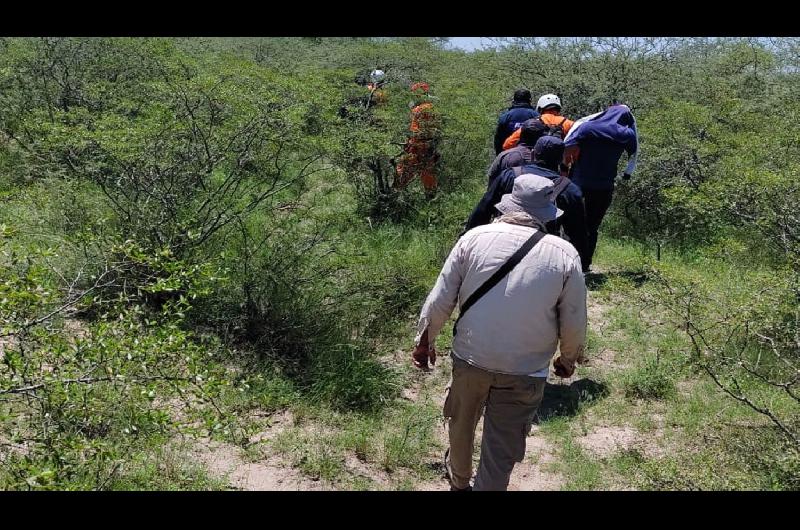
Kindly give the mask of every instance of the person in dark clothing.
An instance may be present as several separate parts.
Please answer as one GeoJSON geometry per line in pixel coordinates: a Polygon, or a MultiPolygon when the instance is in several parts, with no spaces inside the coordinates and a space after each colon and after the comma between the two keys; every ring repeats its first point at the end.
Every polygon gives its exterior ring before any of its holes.
{"type": "Polygon", "coordinates": [[[530,91],[526,89],[519,89],[514,93],[512,106],[500,115],[494,137],[494,146],[496,155],[500,154],[503,150],[503,143],[517,128],[521,127],[524,122],[529,119],[539,117],[539,112],[532,105],[532,96],[530,91]]]}
{"type": "Polygon", "coordinates": [[[493,217],[499,214],[495,207],[504,194],[511,193],[515,179],[523,174],[531,174],[545,177],[554,181],[554,186],[559,193],[555,203],[564,213],[558,220],[560,224],[548,223],[548,231],[557,235],[562,226],[566,237],[573,245],[581,257],[582,263],[587,250],[586,224],[583,200],[581,189],[557,172],[564,148],[562,140],[552,136],[544,136],[537,141],[533,151],[534,163],[509,168],[502,171],[492,182],[487,191],[478,203],[468,219],[461,235],[474,227],[490,223],[493,217]]]}
{"type": "Polygon", "coordinates": [[[521,135],[519,144],[512,148],[504,151],[497,155],[495,159],[489,168],[487,174],[489,185],[503,170],[513,167],[533,163],[533,150],[536,143],[547,131],[547,125],[540,121],[534,119],[530,119],[525,121],[521,128],[521,135]]]}
{"type": "Polygon", "coordinates": [[[581,190],[584,198],[588,239],[586,260],[581,256],[584,268],[588,271],[591,265],[597,242],[600,225],[612,201],[618,164],[623,152],[628,154],[628,164],[623,173],[623,180],[629,179],[635,169],[638,146],[638,140],[635,119],[627,105],[613,104],[604,111],[577,121],[565,139],[564,163],[571,167],[571,179],[581,190]]]}

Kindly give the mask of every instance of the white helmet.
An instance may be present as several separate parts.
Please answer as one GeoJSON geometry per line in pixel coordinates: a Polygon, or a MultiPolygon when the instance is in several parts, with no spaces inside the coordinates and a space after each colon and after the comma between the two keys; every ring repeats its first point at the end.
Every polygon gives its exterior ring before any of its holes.
{"type": "Polygon", "coordinates": [[[552,105],[556,105],[560,108],[562,107],[560,98],[554,94],[545,94],[538,99],[537,106],[537,110],[542,110],[548,106],[552,105]]]}
{"type": "Polygon", "coordinates": [[[385,78],[385,72],[382,70],[378,69],[371,71],[370,78],[373,83],[378,83],[384,80],[385,78]]]}

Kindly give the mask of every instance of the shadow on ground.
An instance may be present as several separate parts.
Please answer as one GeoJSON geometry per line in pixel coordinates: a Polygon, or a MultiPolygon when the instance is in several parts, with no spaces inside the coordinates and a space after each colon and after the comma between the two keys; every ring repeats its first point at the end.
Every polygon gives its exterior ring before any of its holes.
{"type": "Polygon", "coordinates": [[[597,290],[604,286],[609,279],[614,277],[626,279],[632,282],[636,288],[640,287],[651,278],[649,273],[644,271],[630,270],[624,270],[620,271],[613,271],[606,273],[598,273],[590,272],[585,275],[585,283],[588,290],[597,290]]]}
{"type": "Polygon", "coordinates": [[[590,379],[580,379],[568,385],[556,385],[547,383],[542,402],[537,412],[535,423],[561,416],[572,416],[576,414],[580,405],[588,403],[604,397],[609,393],[608,385],[602,382],[594,381],[590,379]]]}

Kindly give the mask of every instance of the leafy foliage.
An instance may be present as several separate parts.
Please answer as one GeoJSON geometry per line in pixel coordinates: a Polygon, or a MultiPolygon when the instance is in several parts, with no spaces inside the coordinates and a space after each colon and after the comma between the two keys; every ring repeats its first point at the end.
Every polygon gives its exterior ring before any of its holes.
{"type": "MultiPolygon", "coordinates": [[[[615,98],[630,105],[637,117],[641,143],[640,167],[632,180],[620,184],[602,236],[638,242],[646,253],[680,252],[703,268],[709,256],[737,264],[739,272],[709,287],[656,263],[653,278],[665,278],[656,304],[695,342],[686,359],[737,401],[766,417],[789,448],[797,441],[797,304],[800,297],[798,130],[798,39],[522,38],[504,40],[502,47],[469,53],[442,48],[443,40],[420,38],[244,38],[240,39],[0,38],[0,485],[7,489],[141,487],[158,468],[125,469],[188,428],[241,442],[240,415],[256,406],[270,411],[298,402],[320,403],[340,413],[379,414],[398,395],[400,376],[381,357],[404,334],[470,208],[483,191],[495,121],[516,87],[559,94],[571,119],[597,111],[615,98]],[[429,82],[441,129],[438,195],[426,198],[418,182],[398,190],[394,169],[409,134],[410,84],[429,82]],[[384,100],[372,106],[361,80],[375,67],[388,72],[384,100]]],[[[409,456],[428,441],[433,420],[410,412],[398,420],[402,428],[384,441],[385,468],[412,467],[409,456]]],[[[629,396],[660,399],[674,395],[674,378],[665,364],[648,358],[624,380],[629,396]]],[[[164,464],[177,487],[217,487],[195,471],[164,464]]],[[[796,465],[788,450],[786,459],[758,469],[783,488],[796,465]]],[[[308,456],[307,465],[326,477],[342,467],[340,455],[308,456]]],[[[769,444],[770,436],[749,438],[754,446],[769,444]]]]}

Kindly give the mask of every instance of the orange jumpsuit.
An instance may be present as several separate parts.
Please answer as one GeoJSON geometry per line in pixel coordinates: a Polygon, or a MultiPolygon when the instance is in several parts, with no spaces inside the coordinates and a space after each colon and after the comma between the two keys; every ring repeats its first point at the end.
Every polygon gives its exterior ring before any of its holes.
{"type": "Polygon", "coordinates": [[[404,148],[405,152],[397,166],[398,177],[395,181],[395,187],[400,189],[405,188],[418,173],[425,191],[432,191],[436,189],[437,185],[435,168],[437,155],[435,148],[436,125],[431,102],[425,102],[413,108],[411,112],[412,116],[410,127],[411,135],[404,148]]]}

